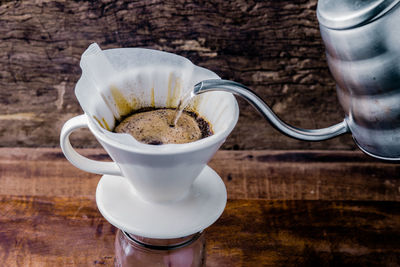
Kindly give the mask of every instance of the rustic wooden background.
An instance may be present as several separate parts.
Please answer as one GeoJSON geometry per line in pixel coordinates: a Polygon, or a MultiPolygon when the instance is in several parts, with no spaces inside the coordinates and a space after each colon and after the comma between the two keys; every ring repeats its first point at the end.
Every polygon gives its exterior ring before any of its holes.
{"type": "MultiPolygon", "coordinates": [[[[119,47],[146,47],[175,53],[187,57],[196,64],[213,70],[223,78],[243,83],[259,93],[279,116],[295,126],[306,128],[325,127],[342,120],[344,114],[337,100],[333,82],[326,64],[323,45],[320,36],[315,12],[317,0],[253,1],[236,0],[232,1],[215,0],[211,1],[194,0],[114,1],[0,1],[0,146],[58,147],[60,128],[66,120],[82,112],[74,95],[74,86],[81,73],[79,66],[80,56],[90,43],[97,42],[103,49],[119,47]]],[[[319,143],[302,142],[283,136],[267,124],[258,113],[243,101],[239,100],[241,113],[238,125],[224,146],[225,149],[338,149],[351,150],[355,148],[350,135],[319,143]]],[[[81,147],[97,147],[97,143],[86,130],[75,135],[75,145],[81,147]]]]}

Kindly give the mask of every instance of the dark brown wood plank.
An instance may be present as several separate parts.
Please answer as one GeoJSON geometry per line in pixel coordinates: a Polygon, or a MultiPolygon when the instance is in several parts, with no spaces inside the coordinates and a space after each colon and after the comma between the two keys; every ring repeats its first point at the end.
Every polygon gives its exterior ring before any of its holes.
{"type": "Polygon", "coordinates": [[[112,266],[114,258],[114,242],[115,229],[103,219],[98,211],[94,201],[83,198],[75,198],[71,199],[65,198],[33,197],[17,196],[13,197],[1,195],[0,200],[0,255],[2,266],[104,266],[112,266]]]}
{"type": "MultiPolygon", "coordinates": [[[[143,1],[72,1],[55,0],[51,1],[0,1],[0,146],[12,146],[45,147],[58,145],[61,126],[68,119],[82,112],[74,95],[74,86],[80,75],[79,61],[81,55],[91,42],[98,42],[104,49],[119,47],[144,47],[166,51],[185,56],[197,64],[213,70],[223,78],[243,83],[260,94],[279,116],[295,126],[306,128],[326,127],[342,120],[344,115],[336,98],[335,87],[327,66],[315,12],[317,0],[253,1],[236,0],[232,1],[173,1],[169,0],[143,1]]],[[[238,125],[223,147],[229,149],[355,149],[350,135],[319,143],[302,142],[288,138],[273,130],[249,105],[240,100],[241,116],[238,125]]],[[[87,132],[81,132],[76,141],[80,147],[96,147],[99,143],[87,132]]]]}
{"type": "Polygon", "coordinates": [[[361,152],[339,151],[219,151],[214,157],[209,165],[216,170],[223,179],[228,189],[228,197],[233,199],[242,198],[246,199],[251,198],[295,200],[383,200],[400,201],[400,168],[399,164],[381,162],[365,155],[361,152]]]}
{"type": "Polygon", "coordinates": [[[222,217],[212,226],[207,230],[208,250],[207,249],[210,266],[332,266],[398,266],[400,262],[400,211],[398,202],[335,201],[277,201],[255,200],[231,200],[228,204],[222,217]]]}
{"type": "MultiPolygon", "coordinates": [[[[224,180],[230,199],[248,199],[252,198],[292,200],[373,200],[400,201],[400,165],[378,161],[359,152],[339,151],[218,151],[209,164],[224,180]]],[[[94,198],[95,189],[101,176],[84,172],[76,168],[66,160],[60,149],[42,148],[38,149],[30,148],[0,148],[0,194],[13,195],[79,197],[94,198]]],[[[81,153],[97,160],[107,160],[107,155],[102,149],[81,149],[81,153]]]]}
{"type": "MultiPolygon", "coordinates": [[[[229,200],[225,211],[220,219],[206,231],[207,249],[207,266],[323,266],[398,266],[400,262],[400,207],[398,202],[352,201],[307,201],[229,200]]],[[[97,209],[94,201],[84,198],[43,197],[10,196],[0,195],[0,256],[3,266],[113,266],[114,254],[113,243],[116,229],[103,219],[97,209]]]]}

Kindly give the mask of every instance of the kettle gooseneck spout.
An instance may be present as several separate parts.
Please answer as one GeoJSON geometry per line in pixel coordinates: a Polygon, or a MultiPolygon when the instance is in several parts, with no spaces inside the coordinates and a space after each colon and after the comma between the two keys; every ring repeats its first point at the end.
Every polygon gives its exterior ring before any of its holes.
{"type": "Polygon", "coordinates": [[[196,95],[211,91],[225,91],[240,96],[246,100],[263,115],[265,119],[269,121],[272,125],[275,128],[285,135],[296,139],[308,141],[320,141],[330,139],[349,132],[348,126],[345,120],[335,125],[326,128],[318,129],[303,129],[294,127],[282,121],[261,98],[245,86],[239,83],[227,80],[215,79],[205,80],[199,83],[194,86],[193,94],[196,95]]]}

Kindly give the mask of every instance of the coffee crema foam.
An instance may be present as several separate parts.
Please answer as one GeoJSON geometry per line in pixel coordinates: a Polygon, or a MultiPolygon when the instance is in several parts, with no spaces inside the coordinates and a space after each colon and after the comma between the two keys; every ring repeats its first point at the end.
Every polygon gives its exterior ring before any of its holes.
{"type": "Polygon", "coordinates": [[[136,110],[133,114],[124,119],[115,127],[114,132],[119,133],[126,133],[131,135],[140,142],[153,145],[170,144],[180,144],[193,142],[211,135],[213,134],[210,124],[193,112],[184,111],[174,127],[173,124],[176,113],[175,109],[162,108],[160,109],[146,109],[136,110]]]}

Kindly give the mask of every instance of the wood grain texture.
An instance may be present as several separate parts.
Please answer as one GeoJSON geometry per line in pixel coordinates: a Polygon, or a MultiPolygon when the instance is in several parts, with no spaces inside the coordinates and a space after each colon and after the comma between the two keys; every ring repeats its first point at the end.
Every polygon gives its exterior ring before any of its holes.
{"type": "Polygon", "coordinates": [[[98,211],[94,201],[83,198],[75,198],[71,199],[54,197],[11,197],[1,196],[0,201],[1,210],[0,215],[0,255],[2,266],[12,267],[29,266],[101,266],[108,262],[107,266],[112,266],[114,255],[114,242],[115,228],[106,222],[98,211]]]}
{"type": "MultiPolygon", "coordinates": [[[[326,127],[342,120],[344,115],[337,101],[333,82],[325,62],[324,49],[319,33],[316,17],[316,0],[278,1],[222,1],[218,0],[212,1],[159,1],[69,1],[55,0],[51,1],[0,1],[0,146],[15,146],[42,147],[57,146],[60,129],[66,120],[82,112],[74,95],[74,86],[80,76],[79,60],[82,53],[91,42],[97,42],[103,49],[119,47],[146,47],[175,53],[187,57],[196,64],[213,70],[223,78],[243,83],[260,94],[279,116],[295,126],[306,128],[326,127]]],[[[223,147],[227,149],[356,149],[349,135],[319,143],[312,143],[293,140],[275,131],[247,104],[239,100],[241,113],[238,125],[223,147]]],[[[77,133],[76,144],[81,147],[97,147],[97,143],[89,132],[77,133]]]]}
{"type": "MultiPolygon", "coordinates": [[[[229,199],[307,200],[357,200],[400,201],[400,166],[375,160],[359,152],[335,151],[218,151],[209,164],[222,178],[227,188],[229,199]]],[[[60,149],[42,148],[0,148],[0,195],[13,195],[75,197],[84,197],[94,200],[95,188],[101,176],[81,171],[67,161],[60,149]]],[[[107,160],[108,156],[102,149],[80,149],[82,154],[96,160],[107,160]]]]}
{"type": "MultiPolygon", "coordinates": [[[[228,203],[221,218],[206,231],[208,267],[299,266],[400,266],[400,260],[400,174],[398,165],[377,161],[358,152],[340,151],[219,151],[209,164],[224,180],[228,193],[228,203]]],[[[46,148],[0,148],[0,264],[5,267],[26,266],[114,266],[114,239],[116,231],[98,212],[95,201],[95,191],[100,175],[88,174],[72,166],[64,157],[60,149],[46,148]]],[[[80,149],[80,153],[96,160],[107,160],[107,155],[102,149],[80,149]]]]}
{"type": "Polygon", "coordinates": [[[400,262],[400,235],[399,226],[400,222],[399,203],[395,202],[307,201],[232,200],[228,202],[226,209],[220,219],[207,230],[209,266],[354,266],[398,266],[400,262]]]}
{"type": "MultiPolygon", "coordinates": [[[[295,201],[263,200],[229,200],[226,208],[220,219],[206,231],[207,249],[207,267],[260,266],[398,266],[400,262],[400,245],[398,241],[400,237],[400,206],[398,202],[358,202],[336,201],[295,201]]],[[[82,198],[0,196],[0,256],[3,266],[44,266],[113,266],[114,258],[113,243],[116,229],[103,219],[97,209],[94,201],[82,198]]]]}

